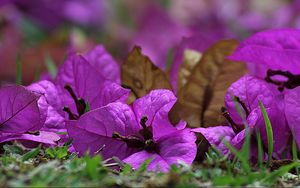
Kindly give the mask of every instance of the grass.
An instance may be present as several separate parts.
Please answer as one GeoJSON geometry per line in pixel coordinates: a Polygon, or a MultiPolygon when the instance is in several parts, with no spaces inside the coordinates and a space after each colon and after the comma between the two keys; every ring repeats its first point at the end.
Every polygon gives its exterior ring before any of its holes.
{"type": "Polygon", "coordinates": [[[250,130],[246,130],[246,134],[245,141],[241,150],[237,150],[228,142],[223,142],[232,153],[225,156],[212,146],[206,154],[206,159],[200,163],[195,163],[191,168],[183,164],[178,166],[173,165],[168,173],[161,173],[147,172],[147,167],[150,161],[146,160],[139,169],[134,170],[128,165],[114,158],[107,160],[102,160],[100,156],[91,157],[87,156],[79,158],[74,154],[69,153],[68,150],[70,143],[54,148],[44,148],[40,145],[34,149],[26,150],[16,142],[3,145],[3,151],[0,152],[0,187],[19,187],[23,186],[36,187],[62,186],[81,187],[99,186],[102,187],[190,187],[231,186],[248,186],[252,187],[269,186],[273,186],[288,187],[300,184],[298,173],[300,166],[298,159],[297,145],[294,140],[292,150],[293,160],[287,163],[272,160],[273,146],[273,136],[271,124],[263,104],[259,102],[263,117],[265,121],[268,140],[268,159],[267,163],[263,163],[263,149],[260,134],[257,130],[256,134],[258,153],[258,160],[257,164],[250,162],[250,143],[251,139],[250,130]],[[278,168],[274,170],[271,164],[276,163],[278,168]]]}
{"type": "Polygon", "coordinates": [[[268,144],[268,159],[267,164],[269,165],[272,159],[274,143],[273,138],[273,132],[271,123],[266,111],[266,110],[261,101],[259,101],[259,105],[263,116],[266,128],[268,144]]]}
{"type": "MultiPolygon", "coordinates": [[[[240,186],[244,185],[255,186],[289,186],[299,184],[299,178],[288,171],[300,165],[296,162],[281,167],[275,171],[271,171],[266,167],[257,170],[248,165],[247,168],[243,168],[243,161],[239,160],[228,160],[228,156],[223,156],[212,148],[206,153],[207,159],[200,164],[194,164],[192,169],[184,165],[178,166],[172,166],[169,173],[164,174],[160,173],[147,172],[146,169],[149,161],[145,161],[140,169],[133,171],[129,165],[119,163],[115,161],[111,163],[102,160],[100,156],[90,157],[86,156],[81,158],[67,152],[68,147],[64,146],[50,149],[45,149],[40,146],[30,151],[25,150],[17,144],[3,146],[3,152],[0,157],[0,186],[20,187],[21,186],[39,187],[58,186],[67,186],[78,187],[83,186],[120,187],[142,187],[146,186],[157,187],[188,187],[211,186],[240,186]],[[121,167],[121,171],[107,166],[116,166],[121,167]]],[[[244,159],[240,155],[239,159],[244,159]]],[[[240,151],[236,151],[238,155],[240,151]]]]}

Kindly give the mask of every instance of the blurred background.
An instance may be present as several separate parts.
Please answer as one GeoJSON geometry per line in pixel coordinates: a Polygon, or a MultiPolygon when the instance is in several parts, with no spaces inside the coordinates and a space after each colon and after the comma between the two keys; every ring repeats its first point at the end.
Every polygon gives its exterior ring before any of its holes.
{"type": "Polygon", "coordinates": [[[167,62],[171,59],[182,42],[190,39],[197,42],[197,48],[204,50],[214,42],[221,39],[235,38],[240,40],[258,31],[273,28],[300,27],[300,0],[121,0],[0,0],[0,83],[15,82],[17,62],[21,62],[23,83],[27,84],[42,77],[47,77],[47,69],[52,69],[54,64],[58,67],[64,60],[68,51],[73,50],[83,53],[101,42],[121,65],[134,44],[142,47],[144,53],[150,57],[156,65],[166,71],[170,66],[167,62]]]}

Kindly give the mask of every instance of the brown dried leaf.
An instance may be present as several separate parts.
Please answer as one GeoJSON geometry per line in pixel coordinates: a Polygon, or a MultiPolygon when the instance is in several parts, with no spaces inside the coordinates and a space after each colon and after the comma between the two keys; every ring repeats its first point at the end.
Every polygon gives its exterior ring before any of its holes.
{"type": "Polygon", "coordinates": [[[247,71],[246,65],[243,63],[238,63],[234,62],[226,61],[223,66],[220,73],[217,78],[215,82],[215,84],[213,88],[213,95],[208,107],[204,113],[203,123],[202,123],[204,127],[221,125],[227,121],[225,119],[220,112],[221,105],[222,106],[224,106],[224,97],[230,85],[244,75],[247,71]]]}
{"type": "Polygon", "coordinates": [[[186,84],[188,79],[192,72],[194,68],[200,60],[202,56],[202,54],[198,51],[189,49],[185,49],[183,55],[183,62],[180,67],[178,74],[178,80],[177,85],[178,91],[186,84]]]}
{"type": "MultiPolygon", "coordinates": [[[[169,117],[172,123],[176,124],[180,119],[187,121],[190,127],[198,127],[203,126],[205,114],[205,110],[209,109],[209,105],[213,97],[216,82],[223,78],[224,84],[227,78],[225,78],[220,76],[226,63],[225,57],[231,54],[236,47],[238,43],[234,40],[225,40],[216,43],[211,47],[205,51],[200,61],[195,67],[187,81],[187,83],[179,90],[178,95],[178,100],[170,112],[169,117]]],[[[220,94],[216,94],[216,98],[220,97],[224,97],[224,94],[220,94]]],[[[214,114],[210,114],[210,112],[207,112],[207,116],[214,117],[214,114]]],[[[219,83],[216,87],[221,90],[219,83]]],[[[221,99],[215,99],[213,100],[219,102],[221,99]]],[[[223,87],[224,91],[226,91],[227,87],[223,87]]],[[[236,74],[233,71],[232,74],[236,74]]],[[[213,109],[216,107],[212,107],[213,109]]]]}
{"type": "Polygon", "coordinates": [[[136,97],[141,97],[145,95],[154,89],[168,89],[172,90],[171,85],[165,73],[153,64],[150,59],[146,56],[142,54],[140,47],[134,47],[127,58],[126,62],[122,66],[121,72],[122,84],[126,87],[130,88],[132,90],[132,94],[130,97],[129,102],[133,102],[136,97]]]}

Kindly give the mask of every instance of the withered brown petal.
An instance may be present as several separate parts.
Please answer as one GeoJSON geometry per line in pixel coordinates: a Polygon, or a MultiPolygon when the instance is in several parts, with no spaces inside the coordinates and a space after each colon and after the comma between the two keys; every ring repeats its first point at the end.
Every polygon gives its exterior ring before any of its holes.
{"type": "MultiPolygon", "coordinates": [[[[169,118],[174,125],[181,119],[187,121],[189,127],[198,127],[203,126],[205,114],[205,110],[209,109],[209,105],[213,98],[214,89],[222,89],[216,83],[222,78],[225,84],[226,78],[220,76],[226,63],[225,57],[231,54],[236,47],[238,42],[234,40],[224,40],[216,43],[211,47],[205,51],[200,61],[194,68],[192,72],[185,85],[179,90],[178,94],[178,98],[177,102],[172,109],[169,114],[169,118]]],[[[218,115],[210,114],[212,112],[208,112],[207,116],[218,119],[218,115]]],[[[224,97],[224,94],[216,93],[216,97],[224,97]]],[[[218,103],[220,99],[213,99],[218,103]]],[[[236,72],[231,72],[232,74],[236,74],[236,72]]],[[[225,86],[224,91],[228,88],[225,86]]],[[[219,108],[223,105],[223,101],[219,108]]],[[[216,107],[212,107],[213,110],[216,107]]]]}
{"type": "Polygon", "coordinates": [[[150,59],[146,56],[142,54],[142,48],[135,46],[128,56],[125,62],[122,66],[121,73],[122,82],[123,86],[130,88],[133,91],[130,97],[129,102],[133,102],[136,97],[141,97],[145,95],[154,89],[168,89],[172,90],[171,85],[165,73],[153,64],[150,59]]]}

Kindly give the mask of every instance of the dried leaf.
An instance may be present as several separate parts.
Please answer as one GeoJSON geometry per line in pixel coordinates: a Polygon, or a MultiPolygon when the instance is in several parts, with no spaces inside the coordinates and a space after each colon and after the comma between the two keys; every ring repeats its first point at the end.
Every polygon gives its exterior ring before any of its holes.
{"type": "Polygon", "coordinates": [[[154,89],[172,89],[171,85],[165,73],[153,64],[150,59],[146,56],[142,54],[140,47],[134,47],[132,51],[125,62],[122,66],[121,76],[122,78],[122,82],[123,86],[130,88],[132,91],[129,101],[130,103],[137,97],[141,97],[145,95],[154,89]]]}
{"type": "Polygon", "coordinates": [[[189,77],[194,68],[200,60],[202,56],[202,54],[196,50],[186,49],[183,54],[183,62],[180,67],[178,74],[178,80],[177,85],[178,91],[186,84],[189,77]]]}
{"type": "MultiPolygon", "coordinates": [[[[218,97],[224,97],[224,94],[221,94],[219,90],[225,89],[221,92],[225,92],[228,86],[220,87],[224,85],[220,83],[216,85],[222,78],[222,83],[223,82],[227,84],[231,81],[226,81],[230,79],[225,75],[222,77],[221,74],[223,71],[227,73],[227,69],[228,63],[225,59],[226,56],[230,55],[237,45],[237,41],[233,40],[225,40],[217,43],[205,51],[200,61],[195,67],[187,81],[187,83],[179,90],[178,95],[178,100],[169,114],[170,121],[175,124],[181,119],[187,121],[190,127],[197,127],[204,126],[204,117],[207,116],[214,118],[219,118],[214,113],[210,114],[216,109],[217,103],[221,101],[218,97]],[[217,90],[215,99],[213,96],[214,90],[217,90]],[[213,99],[213,107],[210,108],[209,105],[213,99]],[[209,112],[205,113],[208,108],[209,112]]],[[[219,108],[223,105],[222,101],[219,108]]],[[[236,74],[233,71],[232,74],[236,74]]],[[[239,72],[240,70],[236,71],[239,72]]]]}
{"type": "Polygon", "coordinates": [[[213,95],[208,107],[204,113],[203,123],[202,123],[204,127],[219,125],[220,125],[226,122],[226,121],[220,112],[220,108],[224,105],[224,97],[226,93],[227,90],[232,83],[237,80],[241,77],[247,72],[247,68],[245,64],[243,63],[239,63],[228,61],[226,61],[223,66],[220,73],[217,78],[215,82],[215,84],[213,88],[213,95]]]}

